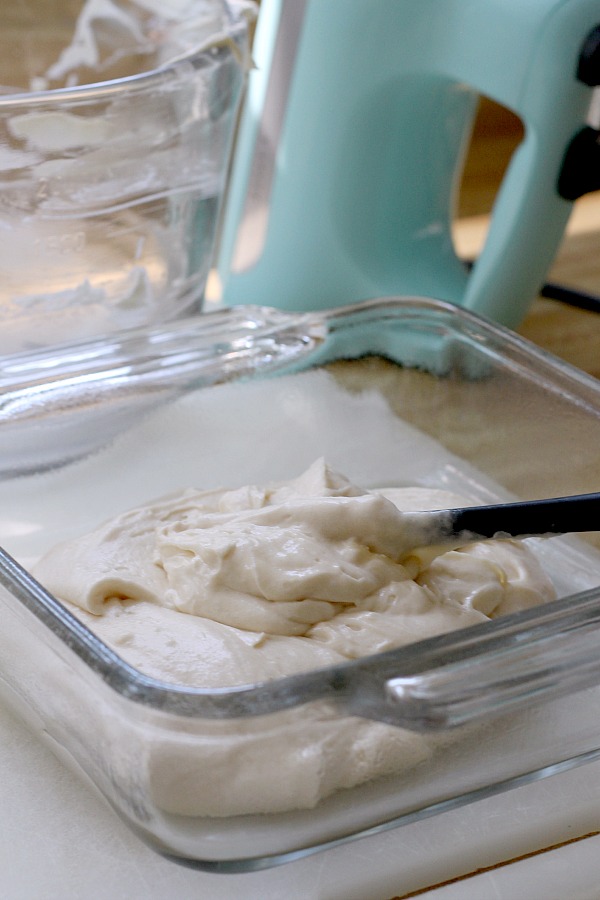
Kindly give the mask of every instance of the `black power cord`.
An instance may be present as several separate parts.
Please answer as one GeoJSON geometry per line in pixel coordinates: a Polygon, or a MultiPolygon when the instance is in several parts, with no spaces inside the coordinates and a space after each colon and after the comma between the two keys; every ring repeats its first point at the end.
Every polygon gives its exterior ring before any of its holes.
{"type": "Polygon", "coordinates": [[[584,310],[597,313],[600,313],[600,297],[596,295],[554,283],[545,283],[540,291],[540,295],[545,298],[553,300],[584,310]]]}

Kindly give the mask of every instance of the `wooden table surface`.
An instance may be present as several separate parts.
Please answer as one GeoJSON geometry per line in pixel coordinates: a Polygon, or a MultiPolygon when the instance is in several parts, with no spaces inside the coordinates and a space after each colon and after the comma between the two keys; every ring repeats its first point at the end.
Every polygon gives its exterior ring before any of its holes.
{"type": "MultiPolygon", "coordinates": [[[[519,330],[522,335],[562,358],[600,379],[600,313],[583,311],[553,300],[537,299],[519,330]]],[[[568,230],[549,276],[549,281],[566,285],[600,296],[600,196],[591,195],[577,203],[568,230]]]]}

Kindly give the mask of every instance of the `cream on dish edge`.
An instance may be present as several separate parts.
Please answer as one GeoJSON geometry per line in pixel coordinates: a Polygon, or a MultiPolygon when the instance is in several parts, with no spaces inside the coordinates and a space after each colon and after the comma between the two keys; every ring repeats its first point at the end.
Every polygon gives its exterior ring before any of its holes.
{"type": "MultiPolygon", "coordinates": [[[[390,555],[389,525],[400,510],[421,510],[466,505],[465,499],[449,492],[420,488],[360,489],[319,460],[298,478],[289,482],[203,492],[189,489],[125,513],[84,536],[53,548],[35,567],[34,574],[51,592],[76,609],[77,616],[128,662],[146,674],[173,683],[208,688],[254,683],[368,655],[554,599],[553,585],[528,547],[517,541],[486,541],[436,556],[416,551],[401,561],[390,555]]],[[[223,746],[205,749],[212,759],[206,771],[199,746],[186,758],[185,748],[167,744],[154,747],[149,766],[156,803],[166,811],[183,815],[229,815],[310,807],[335,790],[412,766],[431,755],[439,739],[356,718],[340,718],[310,705],[286,712],[275,732],[249,726],[242,733],[236,721],[221,729],[223,746]]]]}

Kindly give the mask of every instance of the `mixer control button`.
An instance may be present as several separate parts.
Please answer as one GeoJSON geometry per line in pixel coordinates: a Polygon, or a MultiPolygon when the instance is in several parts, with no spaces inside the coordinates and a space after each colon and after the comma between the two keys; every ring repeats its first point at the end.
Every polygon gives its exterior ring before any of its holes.
{"type": "Polygon", "coordinates": [[[577,78],[584,83],[592,87],[600,85],[600,23],[589,33],[583,44],[580,55],[577,73],[577,78]]]}
{"type": "Polygon", "coordinates": [[[600,130],[587,126],[580,130],[573,138],[567,149],[559,177],[557,187],[559,195],[568,201],[573,201],[584,194],[600,189],[600,130]]]}

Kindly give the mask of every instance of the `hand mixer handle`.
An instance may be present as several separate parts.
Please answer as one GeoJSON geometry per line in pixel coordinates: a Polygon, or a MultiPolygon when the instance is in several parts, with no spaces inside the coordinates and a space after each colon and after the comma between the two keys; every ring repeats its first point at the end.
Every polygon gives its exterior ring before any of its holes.
{"type": "Polygon", "coordinates": [[[519,15],[530,18],[531,50],[527,69],[518,83],[511,78],[511,58],[497,58],[494,84],[489,84],[489,95],[519,115],[525,127],[524,140],[513,155],[495,201],[486,242],[468,281],[462,305],[513,327],[519,323],[535,293],[542,285],[562,237],[573,204],[559,194],[559,183],[569,145],[585,124],[592,98],[592,89],[577,78],[578,61],[587,36],[600,21],[600,6],[592,0],[576,0],[553,4],[528,0],[517,3],[514,11],[514,28],[518,28],[519,15]]]}
{"type": "Polygon", "coordinates": [[[453,0],[262,0],[254,53],[256,63],[241,124],[222,231],[219,265],[225,304],[256,303],[291,309],[318,309],[383,295],[424,294],[459,303],[512,326],[518,322],[541,284],[565,226],[572,205],[557,194],[556,185],[566,147],[585,120],[593,89],[576,80],[577,60],[583,42],[600,17],[597,0],[493,0],[475,5],[453,0]],[[470,276],[454,252],[451,225],[462,157],[480,93],[499,101],[522,118],[527,136],[512,161],[497,198],[486,245],[470,276]]]}

